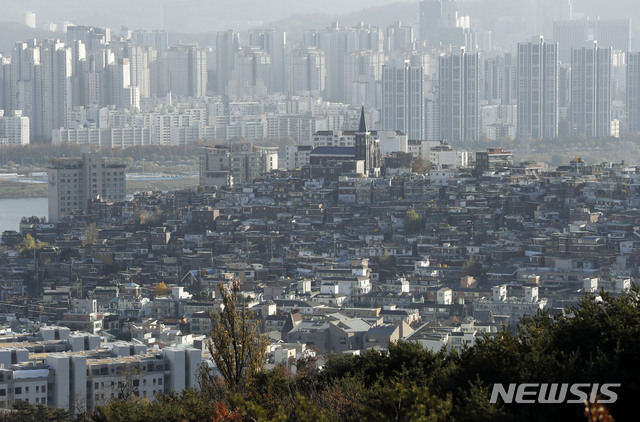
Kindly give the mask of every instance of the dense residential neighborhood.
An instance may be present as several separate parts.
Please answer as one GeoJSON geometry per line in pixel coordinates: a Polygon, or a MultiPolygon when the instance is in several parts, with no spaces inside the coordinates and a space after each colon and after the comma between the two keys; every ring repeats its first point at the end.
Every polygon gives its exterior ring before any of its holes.
{"type": "MultiPolygon", "coordinates": [[[[213,363],[205,345],[212,328],[211,314],[220,311],[219,286],[234,286],[269,341],[267,365],[295,366],[297,359],[384,348],[400,340],[415,341],[429,350],[459,352],[503,330],[514,330],[521,317],[543,310],[559,315],[587,292],[618,295],[628,291],[637,274],[640,231],[640,168],[623,163],[588,164],[577,158],[551,171],[529,163],[514,163],[508,150],[497,148],[477,152],[468,167],[438,166],[425,173],[412,172],[412,159],[398,161],[396,153],[367,167],[363,161],[376,156],[380,141],[367,130],[364,120],[351,147],[335,147],[337,156],[315,165],[313,159],[298,169],[263,172],[250,182],[234,183],[233,168],[227,167],[222,186],[211,185],[170,192],[142,192],[119,201],[89,195],[85,207],[66,212],[50,208],[57,221],[48,222],[36,217],[22,219],[19,232],[3,232],[1,315],[3,328],[0,353],[4,365],[0,396],[3,408],[20,399],[55,407],[92,409],[118,395],[123,375],[132,365],[143,369],[135,390],[141,397],[197,386],[196,372],[202,361],[213,363]],[[368,171],[329,174],[330,167],[368,171]],[[339,148],[357,151],[347,158],[339,148]]],[[[72,170],[102,162],[101,185],[106,185],[107,171],[116,170],[118,185],[123,167],[93,155],[72,161],[72,170]]],[[[83,177],[59,174],[70,170],[53,162],[48,174],[76,178],[69,189],[84,190],[83,177]]],[[[245,165],[263,166],[263,161],[246,159],[245,165]]],[[[50,194],[64,192],[50,183],[50,194]]],[[[249,147],[243,156],[262,153],[249,147]]]]}

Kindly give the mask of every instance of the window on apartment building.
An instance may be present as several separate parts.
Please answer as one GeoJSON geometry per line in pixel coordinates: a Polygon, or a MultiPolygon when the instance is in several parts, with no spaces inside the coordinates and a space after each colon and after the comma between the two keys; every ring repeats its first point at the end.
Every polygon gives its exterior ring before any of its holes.
{"type": "Polygon", "coordinates": [[[7,392],[6,393],[6,389],[0,389],[0,396],[6,396],[7,392]]]}
{"type": "Polygon", "coordinates": [[[43,385],[41,389],[41,392],[44,393],[46,392],[46,386],[43,385]]]}
{"type": "Polygon", "coordinates": [[[15,387],[15,394],[22,394],[22,387],[15,387]]]}

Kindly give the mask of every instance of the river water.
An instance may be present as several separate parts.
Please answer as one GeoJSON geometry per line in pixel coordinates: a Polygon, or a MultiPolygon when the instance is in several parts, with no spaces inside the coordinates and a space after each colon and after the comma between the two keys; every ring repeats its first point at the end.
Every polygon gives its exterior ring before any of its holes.
{"type": "Polygon", "coordinates": [[[44,197],[36,198],[0,198],[0,232],[7,230],[19,230],[19,224],[22,217],[28,217],[32,216],[43,217],[48,217],[48,198],[44,197]]]}

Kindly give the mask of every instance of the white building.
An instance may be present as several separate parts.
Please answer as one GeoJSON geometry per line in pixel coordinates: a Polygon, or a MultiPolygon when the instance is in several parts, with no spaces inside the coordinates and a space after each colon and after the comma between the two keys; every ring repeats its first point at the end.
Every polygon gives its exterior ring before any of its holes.
{"type": "Polygon", "coordinates": [[[5,138],[8,145],[26,145],[30,143],[30,118],[23,116],[21,110],[14,110],[10,116],[4,116],[3,110],[0,110],[0,138],[5,138]]]}
{"type": "Polygon", "coordinates": [[[408,153],[408,135],[402,132],[393,130],[387,130],[389,131],[382,130],[384,131],[377,131],[377,134],[380,140],[380,148],[381,154],[388,154],[392,152],[401,152],[408,153]]]}
{"type": "Polygon", "coordinates": [[[285,148],[285,156],[284,169],[290,170],[297,169],[309,164],[310,158],[310,154],[312,150],[312,146],[308,145],[286,145],[285,148]]]}
{"type": "Polygon", "coordinates": [[[509,324],[516,324],[524,315],[535,315],[540,310],[544,309],[547,305],[547,299],[538,297],[538,287],[524,287],[524,297],[519,298],[507,296],[507,287],[505,284],[492,287],[492,297],[476,299],[473,306],[474,318],[481,319],[486,319],[489,315],[498,316],[504,316],[509,318],[509,324]]]}
{"type": "Polygon", "coordinates": [[[36,27],[36,15],[35,13],[31,11],[27,11],[26,13],[25,11],[25,25],[29,27],[30,28],[35,29],[36,27]]]}

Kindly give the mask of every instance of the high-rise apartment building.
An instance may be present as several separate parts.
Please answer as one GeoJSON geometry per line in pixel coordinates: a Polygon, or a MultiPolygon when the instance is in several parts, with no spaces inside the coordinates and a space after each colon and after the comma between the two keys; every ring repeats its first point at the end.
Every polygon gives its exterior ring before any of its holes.
{"type": "Polygon", "coordinates": [[[34,84],[36,77],[36,71],[40,63],[40,48],[34,43],[16,42],[11,54],[11,62],[3,65],[4,80],[2,84],[3,91],[2,106],[5,116],[10,116],[13,110],[21,110],[22,116],[30,118],[30,131],[33,135],[35,129],[34,124],[35,100],[34,84]]]}
{"type": "Polygon", "coordinates": [[[139,108],[140,102],[140,93],[138,87],[131,84],[131,75],[130,62],[128,58],[117,59],[116,62],[108,66],[108,98],[109,104],[113,104],[118,108],[128,108],[132,107],[139,108]]]}
{"type": "Polygon", "coordinates": [[[498,103],[504,105],[515,104],[517,101],[517,69],[514,57],[508,52],[503,55],[490,58],[484,61],[484,88],[483,99],[492,104],[498,103]]]}
{"type": "Polygon", "coordinates": [[[157,67],[157,97],[163,97],[171,92],[172,96],[179,97],[203,97],[206,93],[207,76],[206,57],[206,51],[195,46],[191,45],[178,45],[158,54],[157,67]]]}
{"type": "Polygon", "coordinates": [[[67,44],[71,45],[75,41],[81,41],[88,51],[94,51],[102,48],[111,41],[111,32],[109,28],[102,28],[90,26],[67,26],[66,30],[67,44]]]}
{"type": "Polygon", "coordinates": [[[286,33],[280,30],[270,29],[264,30],[251,31],[250,36],[250,47],[257,47],[267,52],[269,57],[271,72],[267,87],[270,93],[279,92],[284,92],[286,87],[286,53],[286,33]]]}
{"type": "Polygon", "coordinates": [[[631,46],[631,23],[630,19],[598,19],[596,22],[596,35],[595,40],[597,41],[600,48],[610,48],[613,50],[621,50],[623,53],[629,51],[631,46]]]}
{"type": "Polygon", "coordinates": [[[614,50],[629,51],[631,44],[631,24],[629,19],[602,19],[594,20],[585,19],[581,20],[561,20],[553,22],[553,41],[558,43],[559,47],[559,60],[563,63],[570,64],[572,59],[571,49],[581,49],[586,43],[597,41],[599,48],[611,48],[614,50]]]}
{"type": "Polygon", "coordinates": [[[272,72],[271,58],[267,52],[257,47],[250,47],[248,48],[243,48],[234,55],[234,69],[232,72],[232,79],[229,81],[226,92],[229,97],[236,98],[248,97],[253,98],[265,97],[268,92],[268,88],[272,82],[271,78],[272,72]]]}
{"type": "Polygon", "coordinates": [[[338,22],[334,22],[331,26],[317,34],[317,45],[325,54],[327,72],[326,83],[326,98],[331,101],[342,102],[351,100],[346,98],[344,89],[345,83],[345,59],[351,52],[362,50],[368,50],[381,51],[382,43],[382,34],[378,28],[361,24],[355,27],[343,27],[339,26],[338,22]]]}
{"type": "Polygon", "coordinates": [[[546,43],[542,37],[536,42],[518,43],[517,70],[517,109],[518,113],[517,122],[517,137],[534,139],[549,138],[554,138],[558,136],[558,48],[556,43],[546,43]]]}
{"type": "Polygon", "coordinates": [[[40,64],[37,68],[34,84],[35,97],[33,119],[35,120],[33,137],[39,139],[49,139],[53,128],[67,128],[67,115],[72,109],[73,104],[72,97],[72,50],[63,43],[57,40],[48,40],[43,42],[40,48],[40,64]]]}
{"type": "Polygon", "coordinates": [[[576,135],[583,135],[589,137],[602,137],[611,136],[611,48],[601,48],[594,42],[592,46],[572,50],[571,71],[571,134],[576,135]]]}
{"type": "Polygon", "coordinates": [[[31,11],[27,11],[26,13],[25,11],[25,25],[29,27],[30,28],[35,29],[36,27],[36,15],[35,13],[31,11]]]}
{"type": "Polygon", "coordinates": [[[231,79],[234,66],[234,55],[239,49],[239,34],[233,30],[229,30],[222,32],[218,32],[216,38],[216,88],[215,90],[218,95],[225,95],[227,84],[231,79]]]}
{"type": "Polygon", "coordinates": [[[62,217],[71,213],[76,210],[87,210],[89,200],[99,197],[106,200],[117,201],[123,200],[126,195],[126,165],[118,161],[111,161],[98,154],[86,152],[79,158],[61,158],[52,160],[48,169],[48,195],[49,221],[56,222],[62,217]]]}
{"type": "Polygon", "coordinates": [[[325,58],[324,52],[313,47],[306,47],[308,48],[298,49],[291,52],[288,57],[287,68],[287,89],[292,94],[304,92],[309,92],[316,95],[323,95],[325,88],[326,73],[325,58]]]}
{"type": "Polygon", "coordinates": [[[397,130],[405,132],[410,139],[424,139],[424,134],[425,112],[424,113],[425,99],[423,84],[423,68],[404,63],[399,65],[384,66],[382,77],[382,120],[383,130],[397,130]]]}
{"type": "Polygon", "coordinates": [[[479,58],[477,53],[468,53],[462,48],[460,53],[440,57],[439,66],[439,100],[440,108],[439,115],[440,139],[448,141],[477,141],[479,137],[479,58]]]}
{"type": "Polygon", "coordinates": [[[368,109],[375,108],[381,108],[381,104],[380,100],[381,90],[382,69],[385,62],[385,54],[374,50],[359,50],[351,53],[345,57],[345,83],[344,92],[348,103],[363,105],[368,109]]]}
{"type": "Polygon", "coordinates": [[[157,51],[166,50],[169,46],[168,33],[163,30],[133,30],[131,35],[132,40],[135,45],[147,47],[151,47],[157,51]]]}
{"type": "Polygon", "coordinates": [[[419,19],[420,39],[427,41],[428,45],[440,45],[440,29],[445,28],[455,28],[457,16],[457,4],[456,0],[424,0],[420,2],[419,11],[419,19]]]}
{"type": "Polygon", "coordinates": [[[563,63],[567,64],[571,63],[571,52],[572,48],[579,48],[584,45],[586,41],[590,39],[593,40],[595,36],[593,29],[589,26],[588,21],[582,20],[563,20],[561,21],[553,21],[553,41],[559,44],[559,60],[563,63]]]}
{"type": "Polygon", "coordinates": [[[404,25],[399,21],[387,27],[386,32],[384,48],[387,53],[409,51],[413,50],[414,36],[413,28],[409,25],[404,25]]]}
{"type": "Polygon", "coordinates": [[[631,52],[627,54],[627,65],[626,98],[628,118],[628,126],[627,131],[630,133],[636,133],[640,132],[640,52],[631,52]]]}
{"type": "Polygon", "coordinates": [[[130,69],[130,85],[133,86],[138,87],[140,98],[149,98],[151,94],[150,67],[149,68],[150,58],[154,52],[148,47],[132,44],[128,44],[125,48],[124,52],[129,61],[130,69]]]}
{"type": "Polygon", "coordinates": [[[543,35],[546,39],[551,39],[553,32],[553,21],[570,20],[572,15],[572,7],[571,0],[536,0],[536,7],[537,23],[536,32],[543,35]]]}

